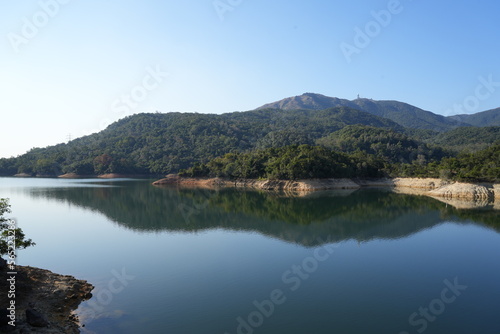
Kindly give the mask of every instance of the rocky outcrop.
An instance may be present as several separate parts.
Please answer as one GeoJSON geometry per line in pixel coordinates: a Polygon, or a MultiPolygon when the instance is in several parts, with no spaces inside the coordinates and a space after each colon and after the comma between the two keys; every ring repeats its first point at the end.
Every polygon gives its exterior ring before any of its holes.
{"type": "Polygon", "coordinates": [[[458,183],[449,184],[429,192],[428,195],[438,197],[443,197],[448,199],[457,198],[455,199],[478,200],[486,200],[495,198],[495,194],[494,185],[485,185],[462,183],[456,182],[458,183]]]}
{"type": "Polygon", "coordinates": [[[292,181],[288,180],[256,180],[248,179],[232,180],[217,178],[184,178],[174,174],[170,174],[163,179],[152,183],[155,185],[180,185],[185,186],[224,187],[239,187],[252,188],[266,190],[282,190],[305,191],[311,191],[333,189],[358,189],[362,187],[392,187],[417,189],[423,192],[439,188],[450,183],[439,179],[428,178],[424,179],[415,178],[375,179],[370,180],[364,179],[314,179],[296,180],[292,181]]]}
{"type": "Polygon", "coordinates": [[[288,180],[254,180],[248,179],[232,180],[216,178],[182,178],[176,175],[168,175],[167,177],[161,180],[154,182],[153,185],[176,185],[200,187],[227,187],[248,188],[264,190],[276,190],[299,191],[309,192],[312,191],[334,189],[358,189],[362,186],[349,179],[320,179],[298,180],[294,181],[288,180]]]}
{"type": "Polygon", "coordinates": [[[400,188],[403,187],[415,189],[432,190],[440,188],[449,184],[450,181],[443,180],[435,178],[396,178],[392,180],[395,186],[400,188]]]}
{"type": "Polygon", "coordinates": [[[449,204],[456,203],[458,208],[476,208],[491,205],[495,208],[499,208],[500,184],[468,184],[434,178],[397,178],[391,179],[387,178],[366,180],[367,179],[312,179],[291,181],[287,180],[252,180],[248,179],[232,180],[217,178],[185,178],[172,174],[152,184],[159,186],[164,185],[172,185],[185,187],[208,188],[229,187],[246,188],[264,190],[276,190],[292,192],[296,194],[302,192],[306,193],[321,190],[350,189],[358,189],[364,187],[390,187],[394,192],[408,194],[425,195],[442,199],[446,199],[449,204]]]}
{"type": "Polygon", "coordinates": [[[491,208],[496,210],[500,209],[499,201],[493,202],[488,199],[474,199],[476,200],[453,198],[438,197],[432,196],[436,199],[453,207],[457,209],[467,209],[465,210],[474,209],[491,208]]]}
{"type": "Polygon", "coordinates": [[[359,189],[361,186],[349,179],[312,179],[308,180],[299,180],[295,181],[279,180],[267,180],[245,181],[235,181],[235,187],[244,187],[265,190],[283,190],[304,192],[308,192],[321,190],[340,189],[359,189]]]}
{"type": "MultiPolygon", "coordinates": [[[[15,285],[15,327],[8,324],[9,319],[6,314],[1,313],[0,333],[29,333],[33,332],[40,333],[80,333],[78,319],[73,313],[81,302],[90,298],[93,286],[85,281],[76,279],[71,276],[65,276],[53,273],[47,270],[30,267],[16,266],[15,285]]],[[[1,291],[8,291],[6,276],[6,267],[2,271],[2,277],[0,284],[1,291]]],[[[7,293],[0,295],[1,305],[8,305],[12,299],[8,299],[7,293]]],[[[6,313],[6,308],[1,311],[6,313]]]]}
{"type": "Polygon", "coordinates": [[[450,183],[446,181],[440,179],[432,178],[396,178],[392,179],[384,178],[383,179],[365,180],[364,179],[356,180],[354,181],[363,187],[393,187],[397,192],[411,194],[423,194],[427,192],[441,187],[450,183]]]}

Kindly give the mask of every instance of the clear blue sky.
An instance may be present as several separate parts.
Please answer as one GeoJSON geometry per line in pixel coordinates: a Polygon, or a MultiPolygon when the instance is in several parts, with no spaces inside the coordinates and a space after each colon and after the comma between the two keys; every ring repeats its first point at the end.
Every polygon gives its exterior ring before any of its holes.
{"type": "Polygon", "coordinates": [[[107,1],[85,0],[5,0],[0,2],[0,102],[2,119],[0,157],[18,155],[33,147],[42,147],[66,141],[69,133],[73,138],[100,130],[109,122],[134,113],[155,111],[168,112],[173,111],[211,113],[251,110],[266,103],[307,92],[313,92],[353,100],[357,95],[380,100],[400,100],[440,114],[454,114],[454,105],[469,102],[465,114],[500,107],[500,84],[485,87],[478,78],[500,82],[499,49],[500,5],[499,1],[401,0],[398,5],[392,0],[353,1],[257,0],[111,0],[107,1]],[[349,63],[340,45],[356,47],[358,53],[351,53],[349,63]],[[384,24],[376,23],[372,13],[382,10],[394,12],[378,19],[384,24]],[[369,32],[369,43],[356,35],[356,28],[369,32]],[[478,95],[476,87],[483,85],[478,95]]]}

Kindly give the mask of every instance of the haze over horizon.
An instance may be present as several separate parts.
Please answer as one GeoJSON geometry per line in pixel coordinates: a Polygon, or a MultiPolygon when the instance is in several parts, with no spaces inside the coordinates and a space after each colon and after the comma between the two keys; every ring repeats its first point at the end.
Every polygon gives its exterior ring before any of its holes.
{"type": "Polygon", "coordinates": [[[445,116],[461,113],[470,114],[500,107],[500,70],[498,66],[496,37],[500,24],[496,17],[500,3],[486,0],[472,3],[381,0],[334,3],[278,0],[272,3],[261,1],[195,0],[188,3],[170,0],[122,1],[27,0],[1,2],[0,7],[0,33],[2,37],[0,96],[3,118],[0,157],[17,156],[34,147],[43,147],[102,130],[110,123],[129,115],[144,112],[186,112],[217,113],[252,110],[268,103],[309,92],[351,100],[358,96],[380,100],[397,100],[445,116]]]}

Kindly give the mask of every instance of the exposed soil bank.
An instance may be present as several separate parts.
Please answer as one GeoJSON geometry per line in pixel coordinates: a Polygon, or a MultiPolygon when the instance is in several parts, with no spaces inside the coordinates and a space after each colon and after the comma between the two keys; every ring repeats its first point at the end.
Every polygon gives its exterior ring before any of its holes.
{"type": "Polygon", "coordinates": [[[15,299],[8,299],[8,293],[11,288],[7,278],[13,277],[7,274],[7,268],[1,268],[2,277],[0,283],[1,294],[0,299],[2,306],[1,310],[0,333],[29,333],[33,332],[40,333],[80,333],[78,319],[73,313],[81,302],[90,298],[93,286],[86,281],[78,280],[71,276],[66,276],[53,273],[47,270],[21,266],[16,266],[17,275],[15,275],[15,299]],[[9,320],[7,308],[11,300],[15,300],[15,327],[8,324],[9,320]]]}
{"type": "Polygon", "coordinates": [[[349,179],[321,179],[299,180],[294,181],[286,180],[258,180],[246,179],[232,180],[217,178],[182,178],[176,175],[169,175],[164,179],[154,182],[153,185],[177,185],[184,186],[207,187],[229,187],[248,188],[266,190],[278,190],[301,191],[311,191],[337,189],[359,189],[361,186],[349,179]]]}
{"type": "Polygon", "coordinates": [[[500,184],[472,184],[455,182],[432,178],[403,178],[367,180],[363,179],[313,179],[289,181],[290,180],[251,180],[247,179],[237,180],[232,180],[217,178],[183,178],[173,174],[161,180],[154,182],[153,185],[173,185],[187,187],[202,187],[207,188],[228,187],[247,188],[265,190],[281,190],[297,192],[306,192],[322,190],[349,189],[358,189],[364,187],[391,187],[395,192],[402,193],[424,195],[450,200],[453,199],[463,201],[478,201],[482,203],[499,202],[500,194],[500,184]]]}
{"type": "Polygon", "coordinates": [[[66,173],[68,174],[64,174],[57,177],[60,178],[71,179],[88,178],[93,178],[97,176],[91,175],[81,175],[74,173],[66,173]]]}

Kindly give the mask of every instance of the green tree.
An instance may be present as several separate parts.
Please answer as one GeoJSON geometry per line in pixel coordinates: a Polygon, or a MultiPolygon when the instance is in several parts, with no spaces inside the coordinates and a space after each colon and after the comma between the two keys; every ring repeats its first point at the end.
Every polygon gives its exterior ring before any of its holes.
{"type": "Polygon", "coordinates": [[[104,154],[97,156],[94,160],[94,170],[95,170],[97,174],[104,174],[108,173],[113,172],[110,167],[113,161],[113,159],[110,155],[106,154],[104,154]]]}
{"type": "Polygon", "coordinates": [[[30,246],[34,246],[36,244],[30,239],[25,239],[25,235],[21,229],[11,224],[12,220],[10,220],[4,217],[4,213],[9,213],[11,212],[9,203],[8,199],[0,198],[0,255],[4,255],[8,254],[13,257],[14,251],[11,245],[13,240],[16,249],[23,249],[30,246]]]}

